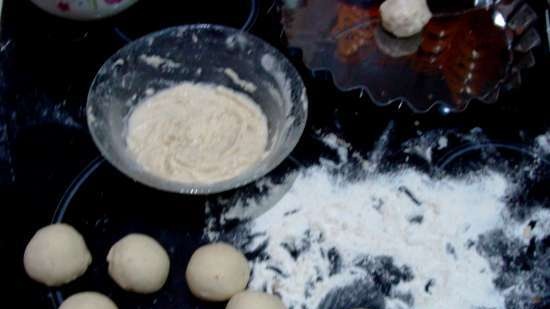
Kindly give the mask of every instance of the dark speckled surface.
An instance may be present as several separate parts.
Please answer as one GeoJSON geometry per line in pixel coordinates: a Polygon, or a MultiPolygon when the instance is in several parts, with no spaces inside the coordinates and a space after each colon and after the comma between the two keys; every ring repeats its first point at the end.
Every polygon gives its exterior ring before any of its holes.
{"type": "MultiPolygon", "coordinates": [[[[21,263],[24,246],[36,229],[51,222],[59,201],[70,184],[98,154],[86,129],[83,108],[88,87],[96,71],[106,58],[125,43],[125,37],[135,37],[171,24],[197,22],[217,22],[240,28],[248,20],[250,8],[243,6],[244,1],[223,1],[224,5],[203,1],[195,7],[186,1],[170,11],[170,18],[164,18],[161,4],[169,1],[145,0],[122,15],[105,21],[83,24],[61,20],[43,13],[27,1],[5,0],[0,40],[5,47],[0,54],[0,203],[5,213],[9,233],[3,232],[0,244],[12,283],[7,291],[14,290],[20,308],[51,308],[55,295],[26,277],[21,263]],[[147,20],[137,25],[134,20],[147,20]]],[[[199,233],[202,209],[195,206],[202,203],[201,198],[186,198],[158,193],[128,180],[107,164],[102,164],[77,198],[82,207],[68,208],[65,219],[80,228],[84,235],[98,235],[88,241],[97,261],[88,274],[63,290],[68,292],[97,287],[117,300],[122,308],[167,308],[175,308],[188,293],[184,287],[183,268],[191,251],[200,241],[199,233]],[[164,290],[158,295],[143,297],[127,297],[109,281],[104,272],[104,257],[108,245],[128,231],[148,232],[159,239],[176,260],[170,280],[178,290],[164,290]],[[167,237],[175,234],[182,235],[176,238],[167,237]]],[[[390,163],[404,161],[402,147],[406,141],[424,136],[429,132],[453,132],[458,135],[480,131],[484,142],[496,142],[507,145],[531,145],[535,137],[550,129],[548,90],[549,55],[546,41],[536,51],[538,65],[524,74],[523,86],[504,95],[497,103],[490,105],[475,102],[463,113],[445,115],[436,110],[423,114],[414,114],[404,106],[376,107],[358,92],[340,92],[333,85],[330,77],[322,72],[312,76],[302,64],[300,51],[286,49],[286,41],[279,22],[280,12],[269,0],[259,1],[257,18],[250,30],[283,51],[299,69],[307,86],[310,104],[310,119],[304,136],[292,156],[304,164],[316,161],[320,153],[331,156],[315,137],[319,130],[334,132],[351,143],[358,151],[367,152],[375,149],[381,134],[390,126],[391,134],[387,143],[390,163]]],[[[480,141],[472,142],[450,137],[451,147],[433,154],[433,162],[444,162],[460,149],[480,141]]],[[[548,199],[547,182],[543,182],[522,198],[544,200],[548,199]]],[[[428,171],[433,166],[412,155],[408,160],[428,171]]],[[[467,157],[454,162],[456,170],[473,164],[467,157]]],[[[191,300],[178,308],[203,308],[203,304],[191,300]]],[[[504,159],[513,155],[496,148],[497,157],[504,159]]],[[[537,20],[539,30],[544,27],[543,20],[537,20]]]]}

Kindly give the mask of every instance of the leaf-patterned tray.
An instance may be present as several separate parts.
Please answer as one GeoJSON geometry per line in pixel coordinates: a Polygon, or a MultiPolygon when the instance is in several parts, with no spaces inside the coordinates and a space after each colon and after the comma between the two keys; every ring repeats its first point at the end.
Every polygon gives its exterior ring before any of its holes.
{"type": "Polygon", "coordinates": [[[359,88],[367,92],[376,104],[385,105],[395,102],[406,102],[415,112],[426,112],[436,105],[446,112],[464,110],[473,98],[488,103],[495,102],[501,90],[518,86],[521,82],[521,70],[535,64],[533,49],[541,43],[541,38],[533,25],[538,15],[525,0],[428,1],[435,15],[420,35],[406,39],[397,39],[385,32],[380,25],[379,0],[285,0],[283,8],[283,25],[291,47],[301,48],[305,65],[314,71],[326,70],[330,72],[338,88],[345,91],[359,88]]]}

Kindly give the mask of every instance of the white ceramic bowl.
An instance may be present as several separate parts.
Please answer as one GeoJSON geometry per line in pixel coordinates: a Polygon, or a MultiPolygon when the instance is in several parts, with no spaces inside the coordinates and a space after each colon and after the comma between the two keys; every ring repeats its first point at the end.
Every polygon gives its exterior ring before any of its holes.
{"type": "Polygon", "coordinates": [[[75,20],[93,20],[108,17],[119,13],[136,3],[139,0],[30,0],[36,5],[42,9],[54,15],[75,20]]]}

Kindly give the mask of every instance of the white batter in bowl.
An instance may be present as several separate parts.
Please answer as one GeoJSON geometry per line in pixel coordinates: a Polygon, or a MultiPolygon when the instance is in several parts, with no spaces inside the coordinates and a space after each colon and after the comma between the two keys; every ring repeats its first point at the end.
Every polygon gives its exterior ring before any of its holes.
{"type": "Polygon", "coordinates": [[[131,115],[128,122],[127,145],[137,161],[148,171],[163,178],[184,182],[194,182],[208,184],[230,179],[239,175],[259,161],[266,155],[268,136],[267,119],[257,104],[245,95],[225,87],[207,84],[186,82],[159,92],[138,105],[131,115]]]}
{"type": "Polygon", "coordinates": [[[262,40],[242,31],[222,26],[201,24],[170,28],[141,38],[120,50],[103,65],[92,84],[88,97],[87,112],[89,129],[96,144],[106,159],[122,172],[139,182],[166,191],[194,194],[215,193],[235,188],[251,182],[265,175],[281,163],[292,151],[302,134],[307,116],[307,99],[304,85],[296,70],[282,54],[262,40]],[[164,94],[175,87],[186,87],[182,92],[202,99],[185,102],[186,107],[205,110],[182,114],[182,108],[156,106],[139,117],[140,111],[146,111],[148,100],[164,94]],[[219,97],[229,98],[240,106],[236,113],[234,108],[220,107],[219,97]],[[156,111],[161,113],[164,120],[152,124],[150,117],[156,111]],[[184,128],[185,134],[163,134],[184,128]],[[187,120],[170,116],[178,113],[187,120]],[[131,135],[137,127],[142,133],[131,135]],[[248,112],[247,122],[242,116],[248,112]],[[201,85],[198,89],[189,85],[201,85]],[[217,120],[207,117],[222,117],[217,120]]]}

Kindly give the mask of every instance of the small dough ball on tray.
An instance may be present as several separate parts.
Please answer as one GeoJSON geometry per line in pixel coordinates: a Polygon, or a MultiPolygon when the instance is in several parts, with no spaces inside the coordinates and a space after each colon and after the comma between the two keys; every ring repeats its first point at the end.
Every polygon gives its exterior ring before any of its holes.
{"type": "Polygon", "coordinates": [[[187,283],[192,293],[197,297],[204,300],[215,301],[224,301],[229,299],[234,295],[246,288],[250,277],[250,268],[244,255],[231,245],[223,243],[215,243],[201,247],[194,252],[188,264],[186,272],[186,277],[187,283]]]}
{"type": "Polygon", "coordinates": [[[122,289],[129,291],[144,294],[153,293],[161,289],[168,277],[170,266],[170,260],[168,255],[164,248],[154,239],[146,235],[140,234],[129,234],[113,245],[108,253],[107,260],[109,264],[108,270],[111,277],[122,289]]]}
{"type": "Polygon", "coordinates": [[[92,260],[91,255],[81,234],[71,226],[66,224],[52,224],[37,231],[28,244],[24,254],[24,267],[28,275],[36,281],[52,287],[59,286],[70,282],[84,274],[92,260]]]}
{"type": "Polygon", "coordinates": [[[93,292],[84,292],[73,295],[64,301],[58,309],[118,309],[115,303],[110,299],[104,295],[99,293],[93,292]]]}
{"type": "Polygon", "coordinates": [[[421,32],[425,25],[428,23],[432,16],[432,14],[427,4],[426,0],[386,0],[380,7],[380,12],[382,21],[382,25],[387,31],[400,38],[409,37],[421,32]]]}
{"type": "Polygon", "coordinates": [[[287,309],[283,303],[278,297],[265,293],[261,292],[249,291],[244,291],[232,297],[228,303],[225,309],[255,309],[259,308],[264,309],[287,309]]]}

